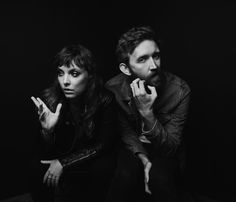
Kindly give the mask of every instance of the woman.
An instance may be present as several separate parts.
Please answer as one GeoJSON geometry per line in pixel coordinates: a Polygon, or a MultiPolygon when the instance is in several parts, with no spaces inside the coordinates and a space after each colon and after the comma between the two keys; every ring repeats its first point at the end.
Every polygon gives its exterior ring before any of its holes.
{"type": "MultiPolygon", "coordinates": [[[[31,98],[36,107],[38,114],[41,127],[41,135],[46,144],[46,148],[44,156],[47,160],[41,160],[41,164],[45,171],[40,180],[48,187],[46,190],[50,190],[54,192],[53,197],[56,201],[78,201],[81,199],[90,201],[93,200],[99,201],[103,199],[106,190],[109,185],[109,181],[113,168],[113,155],[115,139],[116,110],[112,94],[104,89],[100,78],[98,77],[92,55],[90,51],[81,45],[74,45],[63,48],[56,56],[57,76],[52,86],[44,91],[41,98],[32,96],[31,98]]],[[[42,194],[45,189],[45,185],[37,189],[37,193],[33,191],[32,194],[36,201],[40,199],[43,201],[49,200],[49,195],[42,194]]]]}

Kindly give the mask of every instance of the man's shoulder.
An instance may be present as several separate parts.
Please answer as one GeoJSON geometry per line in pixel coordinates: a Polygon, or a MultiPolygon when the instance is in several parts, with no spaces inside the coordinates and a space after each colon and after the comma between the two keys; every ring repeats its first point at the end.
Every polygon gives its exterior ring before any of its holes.
{"type": "Polygon", "coordinates": [[[125,77],[127,76],[122,73],[121,73],[117,75],[108,80],[105,84],[106,87],[108,88],[116,86],[118,86],[124,83],[127,78],[125,77]]]}
{"type": "Polygon", "coordinates": [[[122,73],[121,73],[117,75],[116,75],[106,82],[105,87],[107,89],[112,92],[115,96],[117,101],[120,102],[122,102],[122,100],[129,100],[130,98],[131,88],[130,90],[129,83],[129,77],[126,75],[122,73]]]}
{"type": "Polygon", "coordinates": [[[182,78],[178,76],[177,75],[166,71],[165,73],[166,81],[166,85],[169,87],[177,89],[181,89],[187,92],[190,92],[190,88],[187,82],[182,78]]]}
{"type": "Polygon", "coordinates": [[[106,88],[116,94],[123,94],[119,96],[126,97],[128,94],[128,76],[122,73],[119,74],[113,77],[105,83],[105,88],[106,88]]]}

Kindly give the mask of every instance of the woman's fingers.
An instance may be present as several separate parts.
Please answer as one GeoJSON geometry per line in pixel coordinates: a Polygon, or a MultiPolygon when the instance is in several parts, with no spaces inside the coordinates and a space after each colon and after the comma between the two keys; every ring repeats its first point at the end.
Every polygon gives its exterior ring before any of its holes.
{"type": "Polygon", "coordinates": [[[46,183],[49,175],[49,171],[47,171],[44,176],[43,181],[43,183],[46,183]]]}
{"type": "Polygon", "coordinates": [[[57,188],[59,181],[59,177],[56,177],[55,181],[55,185],[57,188]]]}
{"type": "Polygon", "coordinates": [[[49,188],[52,184],[52,180],[53,180],[51,176],[48,176],[46,180],[46,183],[49,188]]]}
{"type": "Polygon", "coordinates": [[[37,96],[37,101],[44,107],[42,108],[48,110],[48,108],[44,102],[38,97],[37,96]]]}
{"type": "Polygon", "coordinates": [[[44,103],[38,96],[37,99],[39,103],[44,104],[44,103]]]}
{"type": "Polygon", "coordinates": [[[36,100],[36,98],[32,96],[31,99],[34,103],[37,108],[37,112],[39,116],[39,120],[43,120],[45,114],[45,110],[44,107],[46,106],[40,98],[37,98],[36,100]]]}
{"type": "Polygon", "coordinates": [[[31,99],[34,103],[37,108],[39,108],[40,103],[38,101],[35,97],[31,96],[31,99]]]}
{"type": "Polygon", "coordinates": [[[39,104],[38,110],[38,114],[41,114],[43,111],[43,104],[39,104]]]}
{"type": "Polygon", "coordinates": [[[57,106],[55,114],[59,115],[62,105],[60,102],[57,106]]]}
{"type": "Polygon", "coordinates": [[[57,178],[48,171],[47,171],[44,176],[43,180],[43,184],[44,182],[48,187],[52,187],[50,186],[54,187],[56,184],[56,182],[57,178]]]}

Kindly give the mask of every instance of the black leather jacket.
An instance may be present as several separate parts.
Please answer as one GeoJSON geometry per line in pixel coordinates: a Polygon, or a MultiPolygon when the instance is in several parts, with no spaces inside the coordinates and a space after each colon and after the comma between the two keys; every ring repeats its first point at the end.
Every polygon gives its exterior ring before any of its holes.
{"type": "Polygon", "coordinates": [[[55,128],[53,133],[50,135],[51,139],[47,139],[50,149],[47,153],[47,159],[58,159],[64,168],[86,161],[111,150],[114,145],[116,137],[116,133],[115,129],[117,121],[116,120],[116,108],[115,101],[114,97],[112,93],[107,90],[103,92],[101,99],[101,103],[95,113],[94,117],[92,121],[88,123],[89,136],[85,131],[82,125],[82,119],[80,124],[76,124],[70,113],[66,113],[66,116],[63,116],[55,128]]]}
{"type": "MultiPolygon", "coordinates": [[[[157,152],[166,155],[172,155],[177,151],[182,141],[182,132],[187,116],[190,97],[190,89],[186,82],[177,76],[167,72],[164,72],[165,80],[159,93],[158,91],[158,96],[154,103],[154,115],[156,116],[157,120],[155,127],[149,133],[144,136],[152,143],[152,145],[157,152]]],[[[134,154],[141,153],[148,155],[139,137],[142,135],[141,120],[140,114],[138,112],[135,105],[130,87],[130,81],[129,77],[123,74],[119,74],[106,83],[106,87],[114,93],[121,109],[119,111],[119,116],[122,132],[122,139],[127,146],[134,154]]]]}

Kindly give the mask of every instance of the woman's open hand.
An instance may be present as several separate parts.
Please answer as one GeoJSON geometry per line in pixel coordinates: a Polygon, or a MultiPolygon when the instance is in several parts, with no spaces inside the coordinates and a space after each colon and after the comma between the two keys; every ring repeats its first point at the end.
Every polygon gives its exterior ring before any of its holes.
{"type": "Polygon", "coordinates": [[[43,130],[47,132],[51,132],[55,126],[58,120],[58,119],[62,105],[61,103],[58,104],[56,110],[54,114],[39,97],[36,98],[32,96],[31,98],[37,108],[39,117],[39,120],[41,124],[43,130]]]}

